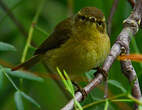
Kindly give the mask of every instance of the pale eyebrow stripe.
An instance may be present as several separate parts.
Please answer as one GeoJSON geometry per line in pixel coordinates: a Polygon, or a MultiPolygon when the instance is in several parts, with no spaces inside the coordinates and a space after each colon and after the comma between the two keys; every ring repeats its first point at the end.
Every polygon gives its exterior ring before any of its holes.
{"type": "Polygon", "coordinates": [[[105,17],[103,17],[102,21],[104,22],[105,21],[105,17]]]}

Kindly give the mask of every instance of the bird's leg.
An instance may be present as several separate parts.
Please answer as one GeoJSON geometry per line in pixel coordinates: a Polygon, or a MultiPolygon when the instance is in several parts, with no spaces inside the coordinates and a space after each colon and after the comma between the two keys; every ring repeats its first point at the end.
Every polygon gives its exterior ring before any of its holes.
{"type": "Polygon", "coordinates": [[[105,81],[107,79],[108,75],[106,71],[100,67],[95,67],[97,68],[92,68],[97,70],[94,75],[95,77],[96,75],[96,73],[101,73],[104,77],[105,81]]]}
{"type": "Polygon", "coordinates": [[[86,91],[77,83],[74,81],[72,81],[72,84],[77,88],[76,92],[79,92],[77,91],[81,92],[83,97],[82,100],[84,100],[87,95],[86,91]]]}
{"type": "MultiPolygon", "coordinates": [[[[72,81],[72,84],[78,89],[74,92],[81,92],[82,94],[82,98],[83,96],[82,100],[84,100],[87,95],[86,91],[77,83],[74,81],[72,81]]],[[[63,75],[65,79],[67,78],[63,75]]]]}
{"type": "Polygon", "coordinates": [[[108,79],[108,75],[106,71],[100,67],[95,68],[93,69],[97,69],[97,72],[93,75],[96,76],[96,73],[100,73],[104,76],[105,82],[104,96],[104,98],[107,98],[108,96],[108,81],[107,83],[108,79]]]}

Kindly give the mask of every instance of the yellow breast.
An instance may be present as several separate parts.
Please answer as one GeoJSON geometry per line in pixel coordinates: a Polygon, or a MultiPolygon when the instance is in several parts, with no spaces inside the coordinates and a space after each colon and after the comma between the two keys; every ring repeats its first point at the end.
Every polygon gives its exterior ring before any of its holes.
{"type": "Polygon", "coordinates": [[[64,44],[59,48],[53,50],[49,50],[46,54],[44,58],[44,62],[45,60],[50,70],[56,73],[56,67],[59,67],[62,71],[63,69],[69,74],[78,74],[86,72],[93,68],[94,68],[100,65],[104,60],[108,54],[110,48],[110,44],[109,37],[106,35],[102,34],[102,35],[103,36],[99,35],[101,37],[96,38],[96,40],[94,36],[94,40],[90,39],[81,39],[80,41],[79,37],[76,39],[72,38],[70,39],[64,44]]]}

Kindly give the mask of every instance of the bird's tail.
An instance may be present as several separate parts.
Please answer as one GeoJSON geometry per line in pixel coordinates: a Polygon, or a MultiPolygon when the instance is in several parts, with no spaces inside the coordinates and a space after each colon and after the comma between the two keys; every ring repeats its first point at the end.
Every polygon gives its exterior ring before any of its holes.
{"type": "Polygon", "coordinates": [[[20,64],[17,66],[13,68],[12,67],[12,71],[13,71],[17,70],[21,68],[26,69],[28,69],[37,63],[41,60],[42,56],[41,54],[37,55],[36,55],[31,58],[25,62],[21,64],[20,64]]]}

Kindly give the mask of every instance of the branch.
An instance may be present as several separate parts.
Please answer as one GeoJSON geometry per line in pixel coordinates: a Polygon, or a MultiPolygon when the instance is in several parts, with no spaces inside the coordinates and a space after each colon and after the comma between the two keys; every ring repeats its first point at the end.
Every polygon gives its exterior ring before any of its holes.
{"type": "MultiPolygon", "coordinates": [[[[6,5],[2,0],[0,0],[0,7],[4,10],[14,23],[22,34],[23,34],[24,37],[28,37],[28,33],[23,26],[18,20],[12,12],[6,5]]],[[[36,44],[33,42],[31,42],[32,46],[35,47],[36,47],[36,44]]]]}
{"type": "Polygon", "coordinates": [[[1,7],[7,14],[12,20],[18,28],[21,33],[22,33],[26,38],[28,34],[25,30],[21,23],[19,22],[11,11],[5,4],[2,0],[0,0],[0,5],[1,7]]]}
{"type": "MultiPolygon", "coordinates": [[[[139,100],[141,97],[141,93],[139,84],[137,76],[135,71],[131,63],[131,61],[121,61],[120,64],[121,62],[121,67],[124,75],[128,78],[130,84],[134,83],[133,84],[132,86],[133,86],[132,90],[132,94],[135,98],[139,100]]],[[[135,109],[137,110],[138,105],[136,105],[135,109]]]]}
{"type": "Polygon", "coordinates": [[[108,18],[107,25],[108,23],[108,35],[111,36],[111,32],[112,22],[112,18],[115,12],[118,5],[119,0],[114,0],[113,3],[110,13],[109,17],[108,18]]]}
{"type": "MultiPolygon", "coordinates": [[[[121,68],[123,73],[127,78],[128,79],[130,84],[134,83],[133,84],[132,91],[132,95],[137,99],[139,100],[141,97],[141,93],[139,84],[137,76],[135,71],[130,60],[126,60],[128,61],[123,61],[119,62],[121,63],[121,68]]],[[[139,11],[142,11],[142,7],[141,6],[140,10],[136,7],[139,6],[140,6],[142,2],[142,0],[139,0],[137,3],[135,8],[133,9],[139,13],[136,13],[136,15],[137,16],[138,16],[140,15],[137,15],[138,14],[141,14],[140,17],[142,14],[142,12],[139,11]],[[138,4],[139,1],[140,4],[138,4]]],[[[125,46],[128,46],[124,49],[126,50],[126,54],[129,54],[129,43],[125,46]]],[[[139,18],[135,19],[137,21],[138,25],[141,25],[141,22],[139,22],[141,19],[138,20],[138,19],[139,18]]],[[[139,105],[135,104],[135,110],[139,109],[138,108],[138,106],[139,105]]],[[[132,15],[131,14],[130,18],[133,18],[135,15],[132,15]]],[[[133,1],[134,5],[135,5],[135,4],[134,0],[130,0],[132,1],[131,2],[133,1]]],[[[132,6],[132,3],[131,4],[132,6]]]]}
{"type": "MultiPolygon", "coordinates": [[[[139,24],[142,17],[142,0],[138,0],[131,15],[124,21],[124,27],[121,32],[118,36],[116,41],[114,45],[112,47],[109,55],[105,61],[102,67],[106,72],[108,72],[114,61],[117,57],[118,56],[119,56],[123,48],[127,48],[129,45],[129,41],[130,43],[131,36],[135,35],[139,28],[139,24]]],[[[84,87],[84,91],[85,90],[87,94],[94,88],[101,83],[104,79],[104,78],[102,74],[103,73],[97,73],[96,77],[86,86],[84,87]]],[[[73,99],[69,101],[68,104],[64,106],[61,110],[72,110],[74,106],[74,99],[73,99]]],[[[82,92],[77,92],[75,95],[75,99],[80,102],[81,101],[83,97],[81,93],[82,92]]]]}
{"type": "MultiPolygon", "coordinates": [[[[131,5],[133,9],[136,3],[136,0],[129,0],[128,1],[131,5]]],[[[140,24],[140,28],[142,28],[142,21],[140,24]]]]}
{"type": "MultiPolygon", "coordinates": [[[[131,92],[132,90],[132,95],[137,99],[139,100],[141,97],[141,93],[139,84],[136,72],[135,71],[130,60],[126,60],[128,61],[120,61],[121,65],[121,68],[123,73],[127,78],[129,80],[130,86],[132,83],[132,89],[131,92]]],[[[138,105],[136,103],[135,105],[135,109],[137,110],[138,109],[138,105]]],[[[129,54],[129,48],[128,46],[127,54],[129,54]]]]}

